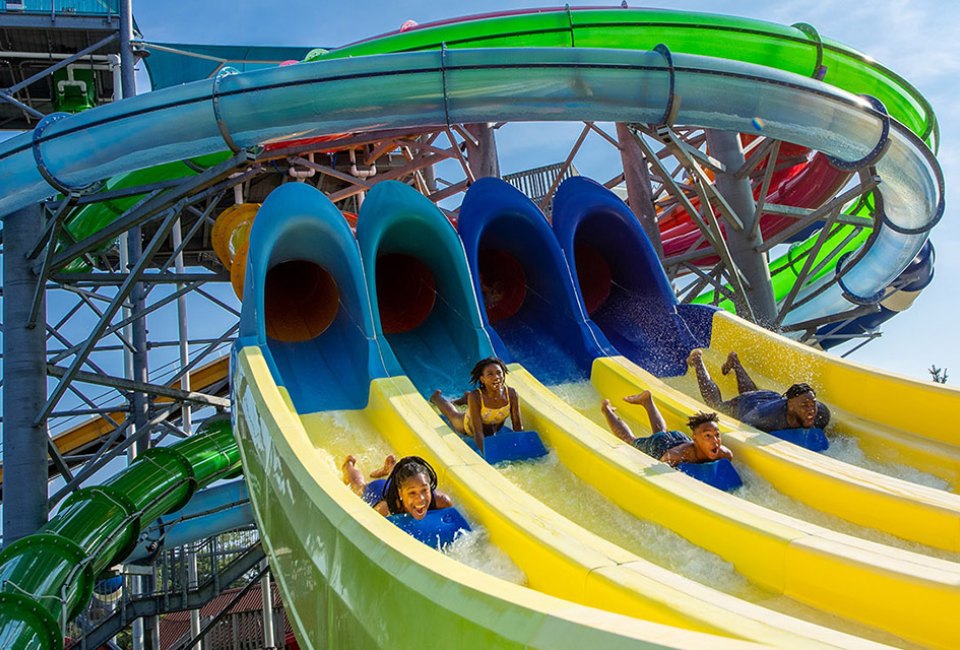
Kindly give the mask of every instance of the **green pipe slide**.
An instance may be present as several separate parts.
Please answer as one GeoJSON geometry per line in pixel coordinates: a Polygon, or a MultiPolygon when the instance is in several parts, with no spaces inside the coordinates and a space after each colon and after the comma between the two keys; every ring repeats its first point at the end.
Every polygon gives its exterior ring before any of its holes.
{"type": "Polygon", "coordinates": [[[653,9],[555,9],[471,16],[458,20],[423,25],[410,31],[388,34],[329,51],[317,50],[307,55],[305,62],[375,54],[447,48],[517,47],[561,47],[650,50],[663,43],[671,51],[747,62],[807,76],[825,72],[824,82],[852,93],[871,95],[883,103],[890,115],[925,140],[936,152],[938,131],[937,120],[930,104],[909,82],[863,53],[833,40],[822,38],[812,26],[802,23],[790,27],[753,19],[712,14],[653,9]]]}
{"type": "MultiPolygon", "coordinates": [[[[143,193],[118,198],[89,205],[74,210],[64,222],[64,234],[60,239],[59,248],[84,239],[105,228],[148,195],[143,193]]],[[[149,168],[118,175],[108,180],[101,191],[112,191],[138,187],[170,180],[187,178],[224,161],[230,157],[230,152],[223,152],[199,157],[191,160],[168,163],[149,168]]],[[[86,272],[91,270],[89,264],[83,259],[75,259],[62,269],[67,272],[86,272]]],[[[113,243],[109,242],[102,246],[98,252],[105,250],[113,243]]]]}
{"type": "Polygon", "coordinates": [[[100,486],[78,489],[63,504],[58,514],[37,533],[15,541],[0,552],[0,648],[7,650],[60,650],[63,645],[61,625],[80,613],[91,597],[97,575],[112,564],[123,559],[135,545],[141,528],[161,515],[182,508],[198,489],[240,470],[240,456],[228,417],[218,416],[206,421],[193,436],[170,446],[149,449],[127,468],[100,486]]]}

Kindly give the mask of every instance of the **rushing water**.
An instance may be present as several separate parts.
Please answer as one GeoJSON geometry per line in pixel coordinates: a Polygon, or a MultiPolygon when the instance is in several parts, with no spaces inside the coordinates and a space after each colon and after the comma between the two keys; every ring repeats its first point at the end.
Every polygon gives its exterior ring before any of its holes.
{"type": "Polygon", "coordinates": [[[826,456],[879,473],[921,485],[942,490],[950,490],[950,484],[945,480],[910,466],[889,462],[881,462],[868,458],[859,446],[859,442],[855,437],[830,432],[829,437],[830,447],[824,452],[826,456]]]}
{"type": "MultiPolygon", "coordinates": [[[[304,417],[308,433],[330,470],[341,476],[343,462],[347,455],[355,455],[357,468],[367,477],[371,471],[381,467],[387,454],[394,454],[398,459],[403,455],[390,448],[360,411],[333,411],[304,417]]],[[[470,519],[469,514],[461,510],[474,530],[460,536],[451,544],[441,550],[448,556],[489,575],[520,584],[526,584],[526,576],[501,549],[491,543],[487,531],[470,519]]],[[[449,494],[450,490],[441,485],[440,489],[449,494]]],[[[457,497],[453,493],[454,503],[457,497]]]]}

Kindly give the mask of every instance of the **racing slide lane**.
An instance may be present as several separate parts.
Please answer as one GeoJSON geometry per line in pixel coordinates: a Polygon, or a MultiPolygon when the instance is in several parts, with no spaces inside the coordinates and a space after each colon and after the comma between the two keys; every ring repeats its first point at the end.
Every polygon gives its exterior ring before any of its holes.
{"type": "MultiPolygon", "coordinates": [[[[943,479],[954,493],[960,491],[960,439],[947,425],[960,402],[960,390],[940,384],[915,380],[872,369],[848,360],[837,358],[783,338],[719,311],[714,317],[709,350],[705,356],[713,367],[718,367],[731,349],[738,352],[745,366],[759,384],[781,389],[796,381],[790,377],[799,369],[817,391],[818,397],[831,407],[833,427],[837,432],[855,437],[866,454],[875,460],[905,464],[943,479]]],[[[715,373],[722,391],[727,395],[735,390],[726,378],[715,373]]],[[[693,392],[692,379],[679,383],[686,392],[693,392]]]]}
{"type": "MultiPolygon", "coordinates": [[[[383,312],[383,305],[406,305],[406,311],[391,318],[420,312],[414,297],[419,289],[413,282],[387,288],[379,282],[382,276],[377,267],[391,256],[406,255],[423,270],[419,281],[437,288],[432,310],[400,339],[383,333],[374,318],[375,334],[383,346],[392,348],[401,366],[410,361],[421,385],[415,386],[409,378],[395,377],[389,382],[375,382],[375,391],[390,386],[389,399],[372,399],[368,410],[378,412],[377,429],[395,453],[420,453],[441,470],[445,490],[451,488],[457,500],[489,532],[491,540],[525,572],[529,586],[567,599],[660,622],[779,645],[863,643],[747,603],[672,574],[595,536],[538,503],[490,467],[441,421],[422,397],[432,386],[451,380],[444,366],[469,367],[477,357],[491,354],[490,343],[483,329],[478,327],[477,308],[463,251],[450,223],[429,200],[402,183],[389,182],[376,185],[364,202],[357,224],[357,235],[375,312],[383,312]],[[472,304],[472,308],[456,311],[459,318],[444,313],[446,305],[472,304]],[[441,335],[441,330],[458,329],[441,335]]],[[[317,426],[303,418],[305,427],[317,426]]]]}
{"type": "MultiPolygon", "coordinates": [[[[914,595],[931,604],[955,592],[960,576],[958,565],[852,538],[771,511],[707,487],[639,453],[581,415],[517,367],[509,379],[522,398],[525,425],[537,430],[567,468],[635,517],[652,520],[727,559],[754,582],[795,599],[916,640],[937,627],[930,622],[912,627],[927,605],[906,617],[886,609],[890,603],[906,604],[896,583],[904,579],[912,588],[924,584],[914,595]],[[887,579],[890,600],[875,597],[887,579]]],[[[547,276],[555,282],[573,281],[567,268],[547,267],[545,249],[559,246],[538,210],[520,193],[500,181],[489,179],[476,183],[476,194],[466,196],[459,223],[478,292],[516,295],[515,287],[494,284],[506,276],[489,275],[477,261],[479,251],[489,258],[516,261],[522,269],[509,275],[525,283],[536,300],[520,304],[513,316],[500,320],[490,319],[491,309],[485,309],[490,331],[522,331],[510,319],[533,321],[537,311],[564,315],[563,323],[585,310],[563,304],[562,297],[574,292],[538,289],[547,276]],[[505,231],[515,235],[508,246],[501,248],[505,231]],[[546,297],[559,300],[556,304],[538,304],[546,297]]],[[[514,359],[538,367],[556,359],[575,359],[589,343],[583,332],[595,332],[598,323],[585,320],[580,328],[567,328],[567,333],[533,341],[500,336],[505,354],[514,354],[514,359]]],[[[592,220],[583,224],[598,229],[602,217],[616,217],[640,230],[632,216],[616,212],[623,203],[611,195],[615,203],[606,205],[607,214],[591,210],[592,220]]],[[[637,286],[650,286],[658,276],[638,272],[627,260],[644,259],[635,251],[621,251],[620,263],[631,269],[637,286]]],[[[670,320],[652,308],[657,295],[654,286],[644,303],[650,319],[670,320]]],[[[601,345],[594,345],[594,371],[608,361],[601,345]]],[[[947,647],[956,641],[952,631],[945,631],[946,637],[922,642],[947,647]]],[[[562,221],[570,222],[560,211],[553,214],[563,242],[562,221]]],[[[607,239],[618,244],[628,239],[626,230],[607,239]]],[[[607,280],[630,288],[630,283],[608,275],[607,280]]],[[[640,389],[625,390],[607,395],[613,399],[640,389]]],[[[572,179],[577,184],[601,187],[585,179],[572,179]]],[[[693,312],[714,313],[705,308],[693,308],[693,312]]],[[[605,340],[602,333],[592,335],[595,341],[605,340]]],[[[601,395],[609,387],[599,384],[601,395]]],[[[702,323],[692,328],[702,333],[702,323]]]]}
{"type": "MultiPolygon", "coordinates": [[[[442,555],[404,534],[343,486],[328,449],[336,447],[330,414],[351,429],[370,427],[403,451],[421,451],[409,423],[425,423],[437,449],[443,443],[431,429],[444,427],[406,378],[387,378],[382,356],[374,355],[366,366],[369,377],[304,371],[288,379],[281,374],[299,363],[315,370],[314,357],[346,348],[341,360],[354,361],[378,342],[356,241],[338,210],[311,186],[288,183],[268,197],[253,228],[241,324],[234,365],[235,420],[253,509],[290,617],[302,643],[325,641],[334,647],[377,647],[457,644],[472,647],[579,647],[596,642],[611,647],[694,647],[716,643],[738,647],[735,642],[677,630],[583,607],[485,575],[442,555]],[[336,311],[325,329],[316,331],[307,301],[278,300],[275,291],[293,297],[314,286],[311,273],[275,283],[272,273],[291,262],[326,273],[337,290],[324,296],[336,311]],[[278,342],[267,334],[275,318],[303,323],[302,340],[285,342],[286,352],[279,360],[270,358],[278,342]],[[336,382],[342,406],[327,399],[313,412],[299,410],[336,382]],[[410,625],[414,610],[428,625],[410,625]],[[357,403],[352,399],[363,389],[368,391],[357,403]],[[272,305],[284,305],[284,312],[274,311],[272,305]]],[[[447,450],[437,464],[441,482],[469,507],[483,502],[468,495],[485,492],[478,478],[461,491],[447,467],[463,463],[460,473],[470,473],[472,464],[490,470],[482,460],[456,461],[447,450]]],[[[541,559],[540,575],[549,576],[549,569],[571,563],[560,553],[540,557],[541,544],[533,541],[519,551],[541,559]]],[[[547,521],[540,536],[554,536],[567,553],[584,557],[577,539],[551,531],[547,521]]],[[[590,555],[592,567],[617,564],[625,555],[607,547],[604,555],[590,555]]],[[[567,584],[566,590],[586,591],[584,568],[580,580],[567,584]]],[[[509,502],[500,503],[507,513],[516,508],[509,502]]],[[[377,205],[375,195],[365,205],[377,205]]]]}
{"type": "MultiPolygon", "coordinates": [[[[699,400],[699,392],[693,378],[666,380],[685,389],[693,398],[676,395],[650,376],[680,376],[687,372],[686,357],[692,348],[720,345],[716,323],[743,323],[737,317],[698,306],[678,305],[649,242],[630,210],[611,192],[587,178],[573,178],[561,185],[554,206],[554,227],[576,283],[576,289],[593,321],[624,356],[647,372],[636,372],[636,366],[605,358],[594,363],[591,374],[595,387],[617,404],[622,396],[655,387],[658,401],[662,395],[668,404],[677,404],[678,414],[707,409],[699,400]],[[662,363],[664,358],[671,360],[669,367],[662,363]]],[[[778,440],[738,423],[732,425],[726,438],[741,460],[786,494],[824,512],[907,539],[952,552],[960,551],[960,499],[941,491],[886,476],[790,445],[777,444],[778,440]]],[[[751,333],[735,342],[744,347],[744,359],[749,359],[758,342],[766,341],[772,346],[764,356],[770,365],[791,370],[818,386],[817,377],[811,375],[810,364],[772,351],[778,345],[787,346],[787,340],[755,327],[744,329],[731,330],[751,333]]],[[[800,353],[810,348],[792,343],[800,353]]],[[[767,384],[758,376],[759,386],[779,384],[767,384]]]]}

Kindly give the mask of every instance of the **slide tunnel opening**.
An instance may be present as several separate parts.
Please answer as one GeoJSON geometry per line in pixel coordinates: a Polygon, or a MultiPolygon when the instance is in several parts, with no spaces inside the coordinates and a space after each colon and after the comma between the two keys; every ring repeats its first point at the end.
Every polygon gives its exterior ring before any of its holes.
{"type": "Polygon", "coordinates": [[[339,310],[339,287],[329,272],[314,262],[303,260],[290,260],[272,267],[267,273],[264,296],[266,333],[271,338],[281,342],[294,343],[311,340],[324,333],[333,322],[339,310]]]}
{"type": "Polygon", "coordinates": [[[482,296],[488,320],[492,324],[509,318],[517,314],[523,305],[527,295],[527,279],[522,265],[516,257],[505,251],[493,249],[480,250],[477,258],[482,296]]]}
{"type": "Polygon", "coordinates": [[[575,246],[575,255],[576,273],[585,307],[590,317],[609,299],[612,289],[612,271],[609,264],[602,253],[595,247],[578,241],[575,246]]]}
{"type": "Polygon", "coordinates": [[[377,299],[382,330],[384,334],[398,334],[412,331],[421,325],[429,316],[433,310],[436,299],[436,280],[433,273],[425,263],[411,255],[396,253],[387,253],[377,257],[376,270],[377,299]]]}

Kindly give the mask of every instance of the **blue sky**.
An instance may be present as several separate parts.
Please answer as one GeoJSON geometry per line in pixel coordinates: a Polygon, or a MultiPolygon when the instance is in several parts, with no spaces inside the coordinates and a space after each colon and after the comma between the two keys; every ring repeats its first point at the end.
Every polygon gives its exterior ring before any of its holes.
{"type": "MultiPolygon", "coordinates": [[[[885,324],[883,337],[854,354],[850,359],[921,379],[929,378],[926,369],[933,363],[951,369],[951,384],[960,379],[960,334],[952,328],[960,315],[955,286],[960,277],[960,225],[950,203],[960,179],[960,155],[956,151],[960,121],[960,93],[956,81],[960,75],[960,5],[930,1],[880,0],[871,3],[805,0],[724,2],[677,0],[660,5],[670,9],[730,13],[785,24],[808,22],[825,36],[857,48],[905,77],[927,97],[939,117],[941,132],[940,159],[947,185],[947,211],[942,223],[932,232],[937,255],[936,277],[910,310],[885,324]]],[[[530,7],[560,6],[564,3],[525,0],[448,3],[419,0],[332,2],[325,0],[291,0],[281,3],[211,0],[149,2],[134,0],[134,15],[146,41],[189,43],[263,45],[337,46],[399,28],[404,21],[412,19],[420,23],[483,12],[530,7]]],[[[535,160],[538,136],[511,143],[505,130],[498,143],[502,155],[518,156],[518,169],[561,159],[535,160]]],[[[609,6],[615,2],[598,3],[586,1],[575,5],[609,6]]]]}

